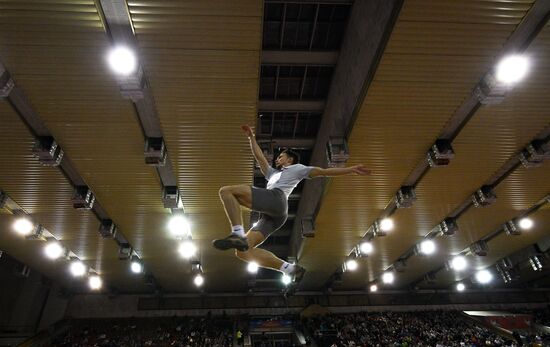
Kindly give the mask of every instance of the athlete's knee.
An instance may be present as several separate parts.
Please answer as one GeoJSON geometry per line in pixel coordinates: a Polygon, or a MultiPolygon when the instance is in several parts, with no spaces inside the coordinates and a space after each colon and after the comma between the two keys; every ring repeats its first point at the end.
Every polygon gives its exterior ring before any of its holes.
{"type": "Polygon", "coordinates": [[[219,196],[221,197],[225,196],[233,194],[232,193],[232,186],[224,186],[219,189],[219,196]]]}

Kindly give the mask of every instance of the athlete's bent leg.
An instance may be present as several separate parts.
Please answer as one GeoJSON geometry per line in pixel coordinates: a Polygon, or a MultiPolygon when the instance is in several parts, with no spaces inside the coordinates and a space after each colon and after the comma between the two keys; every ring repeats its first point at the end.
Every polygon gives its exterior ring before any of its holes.
{"type": "Polygon", "coordinates": [[[235,186],[225,186],[220,189],[219,194],[227,216],[231,224],[232,234],[225,238],[214,240],[213,243],[214,247],[220,250],[225,250],[233,248],[242,251],[246,251],[248,248],[248,244],[244,232],[241,210],[241,206],[252,208],[252,187],[245,185],[237,185],[235,186]]]}
{"type": "Polygon", "coordinates": [[[251,230],[246,234],[247,238],[249,247],[247,251],[242,251],[236,250],[236,256],[241,259],[247,262],[256,262],[260,266],[265,268],[269,268],[274,270],[279,271],[284,261],[265,249],[255,248],[262,243],[265,239],[264,235],[260,231],[251,230]]]}

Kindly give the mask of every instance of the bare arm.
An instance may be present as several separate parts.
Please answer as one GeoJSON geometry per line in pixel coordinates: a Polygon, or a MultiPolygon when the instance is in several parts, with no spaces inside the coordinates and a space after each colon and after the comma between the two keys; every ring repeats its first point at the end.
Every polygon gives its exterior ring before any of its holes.
{"type": "Polygon", "coordinates": [[[250,142],[251,150],[255,159],[259,164],[260,170],[265,177],[268,171],[269,166],[270,166],[261,149],[257,143],[255,136],[250,126],[246,125],[240,126],[247,136],[250,142]]]}
{"type": "Polygon", "coordinates": [[[330,168],[322,169],[324,168],[315,167],[310,171],[309,175],[311,178],[318,177],[333,177],[353,174],[362,175],[369,175],[373,172],[362,165],[353,166],[344,168],[330,168]]]}

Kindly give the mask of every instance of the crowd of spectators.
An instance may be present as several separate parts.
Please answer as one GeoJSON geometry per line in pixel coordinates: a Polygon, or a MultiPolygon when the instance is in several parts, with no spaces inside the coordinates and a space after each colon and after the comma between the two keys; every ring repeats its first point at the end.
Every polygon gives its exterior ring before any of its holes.
{"type": "Polygon", "coordinates": [[[517,341],[505,339],[484,328],[469,322],[457,312],[429,311],[421,312],[375,313],[335,314],[316,317],[308,319],[303,323],[319,347],[392,346],[406,347],[413,346],[432,346],[436,347],[459,346],[519,346],[517,341]]]}
{"type": "Polygon", "coordinates": [[[208,316],[203,318],[184,317],[162,318],[116,319],[88,320],[75,320],[71,322],[68,331],[54,341],[53,346],[58,347],[139,347],[143,346],[180,347],[226,347],[233,346],[233,320],[208,316]]]}
{"type": "MultiPolygon", "coordinates": [[[[417,311],[413,312],[368,312],[344,314],[330,314],[305,319],[297,322],[300,330],[305,331],[308,342],[313,339],[318,347],[403,347],[422,346],[445,347],[462,346],[466,347],[479,346],[550,346],[550,339],[537,333],[516,332],[507,339],[473,322],[457,311],[417,311]]],[[[234,318],[208,316],[201,317],[142,318],[87,320],[71,320],[69,330],[52,344],[57,347],[111,347],[163,346],[178,347],[226,347],[233,346],[233,330],[237,335],[236,343],[242,347],[246,326],[240,326],[234,318]]],[[[549,325],[550,309],[532,312],[538,324],[549,325]]],[[[253,339],[253,344],[259,345],[268,339],[253,339]]],[[[264,342],[263,346],[271,346],[264,342]]]]}

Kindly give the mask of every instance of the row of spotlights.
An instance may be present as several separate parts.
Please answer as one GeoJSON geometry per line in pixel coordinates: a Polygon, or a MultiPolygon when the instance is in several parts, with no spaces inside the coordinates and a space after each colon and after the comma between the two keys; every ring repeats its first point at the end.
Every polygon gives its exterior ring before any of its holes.
{"type": "MultiPolygon", "coordinates": [[[[83,262],[79,260],[74,260],[69,264],[69,269],[71,273],[74,277],[82,277],[86,275],[88,270],[87,266],[83,262]]],[[[101,278],[97,275],[91,275],[88,279],[88,284],[91,290],[97,290],[101,289],[103,283],[101,278]]]]}
{"type": "MultiPolygon", "coordinates": [[[[178,252],[184,259],[189,259],[195,256],[198,250],[196,245],[191,239],[191,225],[186,217],[179,215],[175,215],[169,220],[167,227],[170,233],[175,237],[179,239],[187,239],[179,244],[178,252]]],[[[204,283],[204,277],[199,273],[193,279],[194,284],[198,287],[202,286],[204,283]]],[[[143,269],[141,263],[132,263],[131,269],[135,273],[140,273],[143,269]]],[[[119,57],[123,57],[127,52],[121,51],[119,57]]],[[[252,269],[249,264],[249,272],[252,269]]]]}
{"type": "MultiPolygon", "coordinates": [[[[67,251],[65,247],[61,245],[58,241],[48,241],[44,248],[44,254],[49,258],[53,260],[59,259],[65,255],[67,251]]],[[[12,226],[14,231],[19,234],[24,236],[29,235],[32,233],[36,226],[28,217],[23,217],[16,219],[12,226]]],[[[73,260],[69,265],[69,272],[75,277],[82,277],[86,275],[88,270],[87,266],[81,260],[73,260]]],[[[102,279],[97,275],[91,275],[88,280],[89,287],[93,290],[99,290],[102,286],[102,279]]]]}
{"type": "MultiPolygon", "coordinates": [[[[504,58],[496,65],[496,77],[498,81],[508,84],[513,84],[518,82],[526,76],[529,66],[529,61],[525,56],[519,55],[511,55],[504,58]]],[[[119,46],[112,48],[107,57],[108,64],[115,73],[126,76],[135,72],[138,64],[137,58],[135,52],[129,48],[124,46],[119,46]]],[[[387,224],[390,229],[394,225],[387,224]]],[[[389,221],[388,223],[392,221],[388,219],[384,219],[389,221]]]]}

